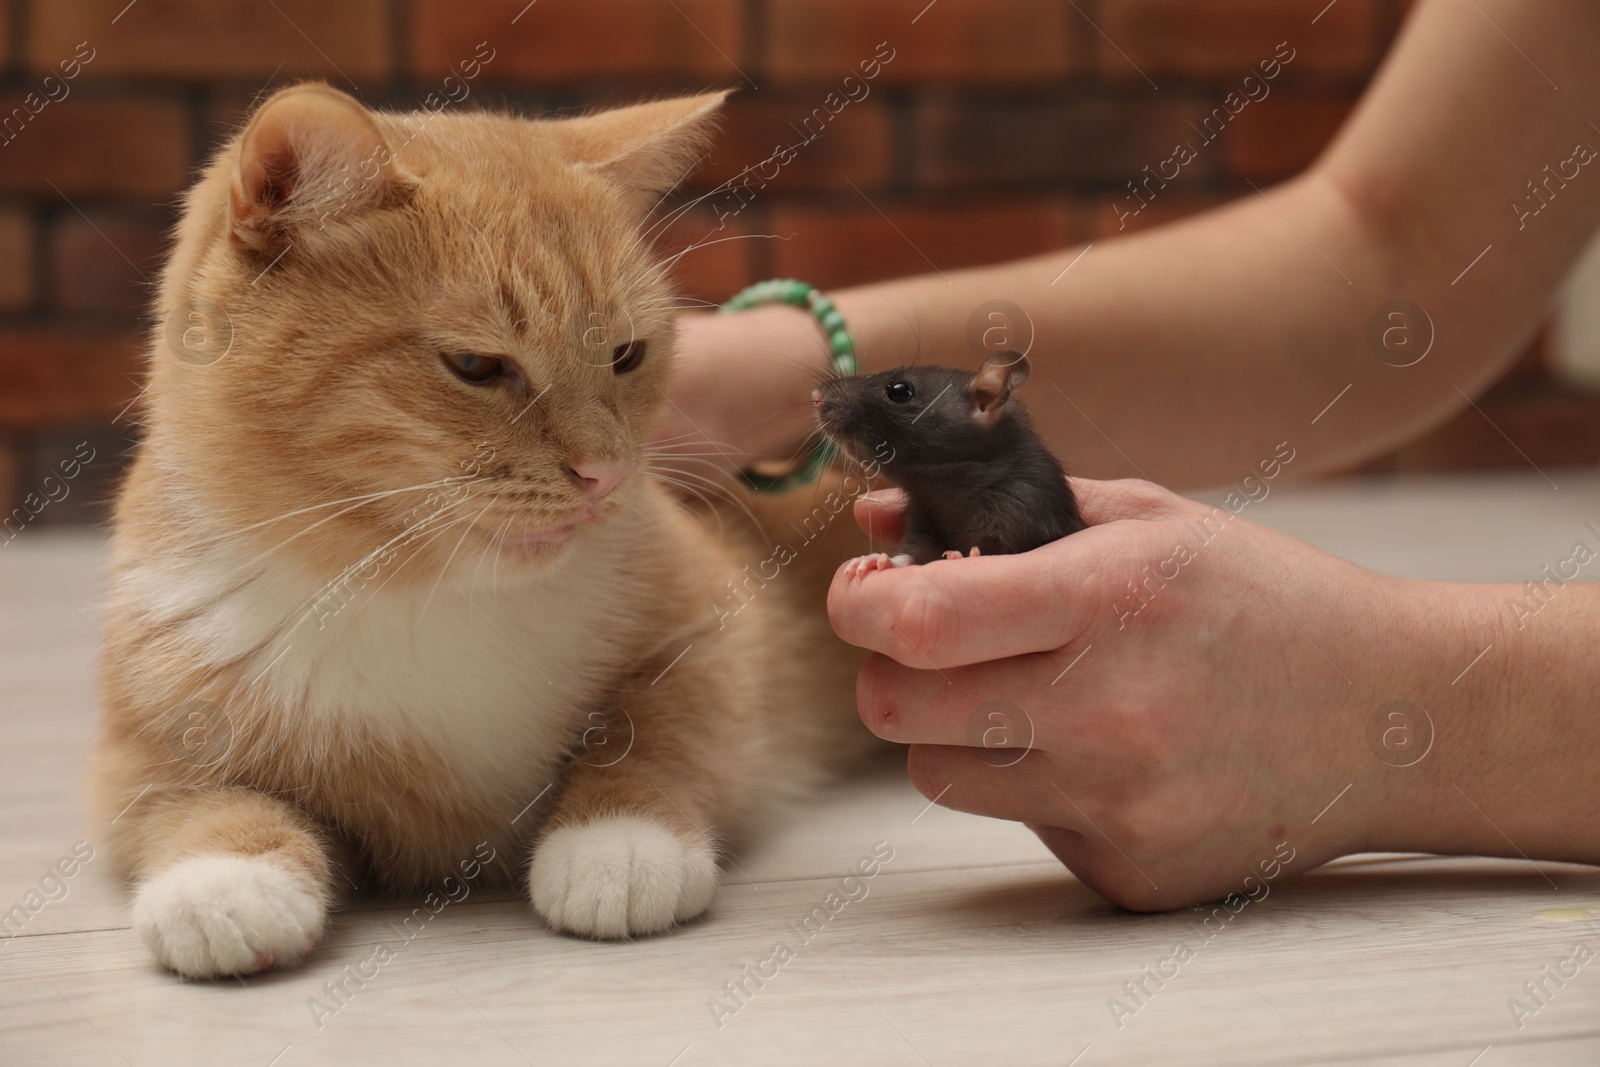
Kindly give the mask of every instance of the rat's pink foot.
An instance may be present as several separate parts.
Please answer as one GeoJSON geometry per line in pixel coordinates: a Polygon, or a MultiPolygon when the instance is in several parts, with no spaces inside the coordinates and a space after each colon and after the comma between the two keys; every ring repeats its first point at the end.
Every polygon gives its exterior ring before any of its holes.
{"type": "Polygon", "coordinates": [[[975,545],[965,557],[957,550],[948,550],[944,552],[943,558],[947,560],[954,560],[975,557],[981,555],[979,548],[975,545]]]}
{"type": "Polygon", "coordinates": [[[982,555],[978,546],[973,546],[969,553],[969,558],[976,557],[982,555]]]}
{"type": "Polygon", "coordinates": [[[964,558],[960,552],[955,550],[948,550],[943,553],[943,558],[946,560],[955,560],[964,558]]]}
{"type": "Polygon", "coordinates": [[[844,573],[847,580],[854,581],[868,574],[878,570],[890,569],[897,564],[886,554],[880,552],[849,559],[844,565],[844,573]]]}

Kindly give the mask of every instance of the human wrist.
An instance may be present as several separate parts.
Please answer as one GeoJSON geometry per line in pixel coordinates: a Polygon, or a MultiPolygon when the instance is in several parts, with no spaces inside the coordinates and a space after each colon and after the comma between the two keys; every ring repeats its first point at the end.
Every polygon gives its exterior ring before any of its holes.
{"type": "Polygon", "coordinates": [[[1469,629],[1456,586],[1372,575],[1375,584],[1362,608],[1378,623],[1367,637],[1366,663],[1356,683],[1346,741],[1352,756],[1350,801],[1358,813],[1356,834],[1362,851],[1453,851],[1460,842],[1452,805],[1441,801],[1462,749],[1451,743],[1441,755],[1440,732],[1455,742],[1460,740],[1459,701],[1453,700],[1449,682],[1472,655],[1459,655],[1469,629]]]}
{"type": "Polygon", "coordinates": [[[747,456],[788,459],[815,426],[809,396],[817,381],[828,373],[828,347],[808,313],[782,304],[762,306],[732,314],[698,314],[685,316],[678,322],[678,384],[681,394],[698,397],[707,418],[705,434],[747,456]]]}
{"type": "MultiPolygon", "coordinates": [[[[1416,804],[1410,793],[1416,784],[1415,752],[1423,729],[1420,707],[1428,703],[1415,691],[1412,661],[1417,655],[1418,618],[1426,607],[1413,583],[1349,566],[1318,588],[1312,602],[1345,605],[1344,618],[1323,621],[1314,646],[1336,674],[1320,699],[1307,694],[1296,702],[1302,712],[1314,712],[1314,717],[1288,729],[1302,738],[1299,760],[1301,783],[1291,822],[1299,822],[1295,846],[1315,865],[1341,855],[1371,851],[1406,851],[1426,848],[1418,844],[1397,844],[1422,832],[1408,821],[1397,826],[1397,809],[1416,804]]],[[[1299,608],[1288,604],[1284,610],[1297,615],[1299,608]]],[[[1302,634],[1295,641],[1312,640],[1302,634]]]]}

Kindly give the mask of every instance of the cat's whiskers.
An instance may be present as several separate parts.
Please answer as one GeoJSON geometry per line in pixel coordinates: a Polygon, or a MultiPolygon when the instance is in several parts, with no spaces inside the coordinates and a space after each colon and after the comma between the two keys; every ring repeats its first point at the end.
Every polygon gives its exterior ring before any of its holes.
{"type": "Polygon", "coordinates": [[[642,241],[650,239],[693,208],[710,198],[731,190],[736,182],[754,170],[767,164],[789,149],[785,147],[775,151],[767,157],[746,167],[719,185],[683,204],[647,227],[643,224],[648,221],[648,214],[642,222],[638,237],[630,248],[630,254],[638,248],[642,241]]]}
{"type": "MultiPolygon", "coordinates": [[[[410,548],[410,553],[391,568],[386,576],[373,591],[374,596],[390,582],[410,563],[457,525],[466,524],[468,533],[476,516],[459,516],[430,530],[426,537],[410,548]]],[[[364,604],[357,607],[356,612],[360,611],[364,604]]]]}
{"type": "Polygon", "coordinates": [[[684,307],[717,308],[718,304],[685,293],[673,291],[663,291],[649,294],[649,298],[641,301],[640,307],[647,310],[658,309],[673,309],[684,307]]]}
{"type": "Polygon", "coordinates": [[[489,502],[473,516],[466,521],[465,529],[443,564],[435,581],[418,612],[419,617],[425,613],[439,585],[445,578],[456,554],[467,537],[473,530],[478,519],[494,505],[496,498],[492,498],[489,502]]]}
{"type": "MultiPolygon", "coordinates": [[[[669,189],[662,193],[641,219],[635,231],[635,238],[626,251],[625,258],[631,258],[639,247],[641,242],[649,231],[645,229],[646,225],[672,194],[697,170],[699,165],[707,157],[703,153],[693,166],[677,179],[669,189]]],[[[654,229],[655,224],[650,224],[650,230],[654,229]]]]}
{"type": "MultiPolygon", "coordinates": [[[[643,251],[646,245],[652,245],[663,236],[670,227],[685,216],[689,211],[709,197],[717,194],[718,190],[712,190],[675,208],[668,214],[647,226],[642,221],[633,240],[623,254],[624,261],[631,261],[643,251]]],[[[712,230],[707,235],[716,231],[712,230]]]]}
{"type": "Polygon", "coordinates": [[[693,300],[687,303],[679,304],[645,304],[640,306],[642,310],[652,312],[676,312],[688,310],[714,310],[720,306],[713,302],[698,300],[693,300]]]}
{"type": "Polygon", "coordinates": [[[725,448],[732,447],[723,443],[711,440],[699,427],[686,432],[651,442],[651,446],[670,444],[674,442],[686,441],[689,443],[706,444],[714,448],[725,448]]]}
{"type": "Polygon", "coordinates": [[[491,567],[491,589],[494,596],[498,597],[498,564],[501,558],[505,535],[509,532],[510,518],[503,527],[494,544],[494,561],[491,567]]]}
{"type": "Polygon", "coordinates": [[[299,515],[352,502],[368,503],[402,493],[443,486],[456,482],[468,480],[470,476],[453,476],[431,482],[426,482],[404,487],[348,496],[295,509],[270,518],[222,531],[210,536],[207,540],[220,541],[264,527],[271,526],[299,515]]]}
{"type": "Polygon", "coordinates": [[[483,564],[492,552],[498,555],[498,547],[505,533],[513,520],[513,516],[508,516],[505,521],[486,541],[484,549],[480,554],[480,559],[474,569],[470,586],[475,587],[477,583],[477,578],[483,564]]]}
{"type": "Polygon", "coordinates": [[[402,543],[408,538],[419,537],[470,498],[470,492],[460,500],[444,505],[428,516],[411,525],[346,568],[325,584],[308,600],[304,608],[294,613],[298,620],[295,624],[295,628],[311,615],[316,605],[326,599],[329,593],[343,585],[398,543],[402,543]]]}
{"type": "Polygon", "coordinates": [[[698,430],[689,433],[647,442],[641,448],[641,452],[646,455],[657,455],[689,448],[702,448],[705,450],[689,454],[720,455],[726,458],[732,446],[726,443],[711,440],[698,430]]]}
{"type": "Polygon", "coordinates": [[[740,468],[733,460],[727,450],[713,444],[712,449],[704,451],[685,451],[678,448],[669,449],[648,447],[641,450],[641,455],[648,467],[651,461],[674,461],[680,459],[696,461],[717,469],[733,480],[740,476],[740,468]]]}
{"type": "Polygon", "coordinates": [[[706,507],[718,524],[719,533],[725,533],[725,527],[713,501],[698,487],[692,483],[680,479],[669,474],[653,470],[650,475],[657,480],[674,488],[698,500],[706,507]]]}
{"type": "MultiPolygon", "coordinates": [[[[357,502],[334,513],[308,525],[244,563],[245,568],[251,568],[291,543],[320,527],[362,507],[391,496],[466,480],[466,476],[458,476],[432,483],[427,483],[355,498],[357,502]]],[[[269,525],[292,515],[344,502],[336,501],[299,510],[266,522],[219,534],[209,540],[213,543],[221,543],[259,526],[269,525]]]]}
{"type": "MultiPolygon", "coordinates": [[[[697,472],[679,469],[648,466],[647,474],[656,480],[673,486],[687,493],[704,503],[722,528],[721,514],[710,494],[724,499],[755,526],[760,526],[759,520],[747,503],[729,483],[721,479],[697,472]]],[[[706,460],[698,460],[704,463],[715,466],[706,460]]]]}

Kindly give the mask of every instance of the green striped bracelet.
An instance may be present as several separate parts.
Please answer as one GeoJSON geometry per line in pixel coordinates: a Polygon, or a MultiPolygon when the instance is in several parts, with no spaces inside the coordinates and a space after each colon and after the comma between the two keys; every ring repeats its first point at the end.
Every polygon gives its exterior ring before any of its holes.
{"type": "MultiPolygon", "coordinates": [[[[720,312],[727,313],[745,310],[759,305],[780,302],[807,309],[820,325],[827,337],[831,356],[831,370],[838,377],[854,376],[859,372],[854,344],[845,321],[832,300],[808,283],[794,279],[772,279],[752,284],[721,305],[720,312]]],[[[837,453],[836,445],[824,438],[797,469],[780,475],[767,475],[751,470],[742,471],[741,476],[747,485],[760,492],[778,493],[814,483],[831,464],[837,453]]]]}

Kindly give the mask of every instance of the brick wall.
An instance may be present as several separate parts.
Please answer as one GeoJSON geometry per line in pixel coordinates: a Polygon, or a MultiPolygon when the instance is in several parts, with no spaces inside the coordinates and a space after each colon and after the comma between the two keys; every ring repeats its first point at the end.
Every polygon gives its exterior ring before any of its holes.
{"type": "MultiPolygon", "coordinates": [[[[1337,127],[1383,55],[1401,19],[1405,0],[1339,0],[1313,21],[1324,0],[751,0],[180,0],[0,0],[0,515],[7,512],[87,442],[97,457],[35,519],[40,525],[97,518],[133,432],[123,411],[136,394],[144,310],[180,189],[264,87],[320,76],[380,107],[416,107],[483,40],[496,49],[464,105],[567,111],[714,86],[739,85],[722,139],[684,197],[701,194],[810,130],[822,129],[748,205],[724,198],[691,210],[664,240],[670,245],[700,238],[732,209],[726,233],[783,234],[785,239],[713,243],[682,258],[679,278],[693,296],[716,301],[754,278],[793,274],[833,287],[904,273],[1002,260],[1116,233],[1129,179],[1166,156],[1175,136],[1202,117],[1283,39],[1297,50],[1263,102],[1254,103],[1130,225],[1144,227],[1232,198],[1306,166],[1337,127]],[[867,82],[860,75],[883,41],[894,51],[867,82]],[[832,93],[853,100],[805,127],[832,93]]],[[[1539,462],[1590,461],[1600,452],[1592,403],[1553,384],[1535,350],[1481,404],[1539,462]]],[[[1523,460],[1471,411],[1441,431],[1375,464],[1379,468],[1518,464],[1523,460]]]]}

